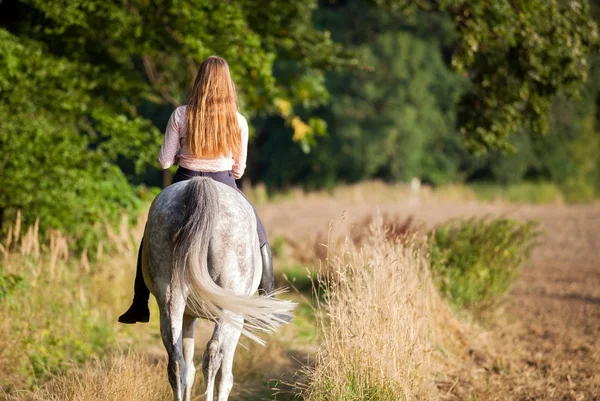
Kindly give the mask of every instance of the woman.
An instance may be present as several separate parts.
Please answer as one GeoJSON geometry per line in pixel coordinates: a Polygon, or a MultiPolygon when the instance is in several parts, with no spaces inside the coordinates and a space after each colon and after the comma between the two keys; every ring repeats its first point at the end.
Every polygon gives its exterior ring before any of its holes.
{"type": "MultiPolygon", "coordinates": [[[[237,110],[237,93],[226,62],[222,57],[211,56],[203,62],[196,77],[188,105],[177,108],[172,114],[168,123],[163,144],[159,154],[159,162],[164,170],[178,161],[179,167],[174,178],[173,183],[199,176],[206,176],[237,189],[235,181],[243,175],[246,165],[248,134],[248,125],[246,120],[237,110]]],[[[133,303],[126,313],[119,317],[119,322],[130,324],[149,321],[149,311],[148,307],[149,291],[144,282],[141,267],[141,246],[138,255],[137,268],[133,303]]],[[[272,296],[274,289],[274,279],[271,252],[265,229],[255,211],[263,268],[262,278],[259,287],[259,295],[272,296]]]]}

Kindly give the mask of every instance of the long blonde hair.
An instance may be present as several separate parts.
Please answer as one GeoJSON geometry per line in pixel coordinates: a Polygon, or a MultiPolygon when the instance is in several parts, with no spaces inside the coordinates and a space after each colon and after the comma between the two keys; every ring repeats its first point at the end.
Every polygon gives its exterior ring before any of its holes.
{"type": "Polygon", "coordinates": [[[216,158],[220,156],[238,155],[241,147],[241,135],[236,113],[238,109],[236,88],[231,78],[228,64],[222,57],[210,56],[201,65],[195,80],[186,111],[187,136],[186,140],[189,151],[196,157],[216,158]]]}

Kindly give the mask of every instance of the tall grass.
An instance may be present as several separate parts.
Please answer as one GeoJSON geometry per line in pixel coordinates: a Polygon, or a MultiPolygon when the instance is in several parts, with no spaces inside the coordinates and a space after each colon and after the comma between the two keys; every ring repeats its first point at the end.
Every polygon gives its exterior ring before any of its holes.
{"type": "MultiPolygon", "coordinates": [[[[516,280],[520,270],[529,257],[541,232],[539,222],[516,220],[500,217],[475,217],[463,219],[457,218],[442,224],[430,230],[410,216],[406,218],[393,214],[384,213],[379,217],[381,226],[380,230],[383,241],[394,242],[409,239],[417,233],[421,233],[429,238],[429,256],[433,281],[441,293],[458,309],[468,309],[474,312],[479,312],[492,309],[502,301],[516,280]]],[[[338,250],[348,241],[357,246],[371,247],[372,233],[370,228],[374,221],[372,215],[368,215],[351,228],[347,237],[337,235],[329,236],[322,231],[318,232],[313,241],[299,242],[289,238],[280,239],[279,252],[303,263],[326,259],[328,250],[338,250]]]]}
{"type": "MultiPolygon", "coordinates": [[[[21,227],[20,213],[0,245],[2,256],[0,267],[0,385],[7,392],[17,389],[35,388],[53,375],[63,373],[88,359],[100,357],[117,342],[117,334],[113,322],[116,317],[116,309],[127,305],[134,270],[133,266],[120,266],[116,258],[109,264],[102,246],[95,250],[94,257],[99,262],[91,264],[87,249],[77,256],[69,252],[68,239],[59,232],[50,230],[48,241],[41,242],[38,235],[39,222],[28,228],[21,227]]],[[[129,227],[123,226],[118,234],[107,228],[108,234],[112,236],[110,247],[127,254],[126,260],[130,260],[132,247],[129,227]]]]}
{"type": "MultiPolygon", "coordinates": [[[[38,224],[25,229],[18,218],[7,231],[11,233],[0,241],[0,375],[0,399],[15,400],[111,400],[163,400],[173,398],[167,378],[166,353],[160,339],[156,304],[151,297],[151,321],[149,325],[120,325],[116,320],[129,304],[133,285],[136,238],[140,238],[142,226],[129,227],[125,218],[120,228],[103,227],[109,242],[102,243],[96,250],[76,255],[69,251],[68,238],[55,231],[45,243],[37,237],[38,224]]],[[[271,338],[265,347],[246,342],[241,345],[234,362],[235,383],[232,398],[254,400],[257,393],[264,397],[270,397],[270,379],[281,377],[284,373],[291,377],[297,368],[287,355],[288,351],[299,352],[308,340],[298,340],[300,331],[296,325],[290,325],[271,338]]],[[[196,351],[197,376],[193,395],[199,399],[204,389],[200,365],[204,346],[213,328],[213,323],[200,320],[196,331],[200,346],[196,351]]],[[[298,316],[295,320],[310,325],[310,317],[298,316]]]]}
{"type": "Polygon", "coordinates": [[[109,400],[130,401],[136,400],[153,401],[160,401],[172,398],[172,391],[166,378],[166,358],[152,360],[138,353],[132,353],[112,356],[101,361],[97,359],[87,363],[81,368],[72,370],[66,374],[54,377],[41,388],[36,391],[22,391],[7,397],[9,401],[20,401],[24,400],[33,401],[105,401],[109,400]]]}
{"type": "Polygon", "coordinates": [[[460,309],[467,308],[479,312],[497,304],[511,288],[539,233],[537,222],[517,221],[503,218],[454,220],[425,235],[421,227],[414,226],[410,218],[402,220],[398,216],[384,215],[375,220],[367,217],[351,231],[343,246],[339,238],[329,239],[330,249],[318,283],[322,292],[321,314],[317,314],[322,343],[313,368],[308,369],[309,382],[301,393],[307,401],[339,400],[344,401],[422,400],[440,398],[436,385],[450,392],[456,383],[444,373],[455,370],[464,363],[466,338],[472,330],[470,324],[456,319],[441,294],[460,309]]]}
{"type": "Polygon", "coordinates": [[[341,401],[420,400],[433,399],[436,395],[432,362],[432,355],[436,336],[435,329],[439,316],[448,313],[433,286],[422,241],[416,239],[404,243],[397,241],[385,241],[385,231],[379,226],[373,233],[373,242],[358,250],[347,249],[329,255],[319,283],[324,293],[321,314],[318,321],[322,336],[321,348],[316,357],[316,365],[308,371],[309,383],[302,393],[307,401],[337,400],[341,401]]]}
{"type": "MultiPolygon", "coordinates": [[[[456,335],[462,326],[455,320],[434,286],[428,254],[428,244],[412,220],[386,215],[376,220],[366,219],[348,234],[348,239],[331,238],[329,250],[321,245],[328,240],[324,233],[312,243],[274,245],[274,254],[286,254],[286,249],[311,261],[319,258],[325,261],[319,279],[318,309],[311,313],[298,313],[294,325],[287,327],[265,348],[239,349],[235,360],[236,392],[248,401],[271,396],[267,381],[294,367],[291,358],[313,350],[318,339],[319,350],[300,390],[306,401],[426,400],[440,397],[435,382],[453,383],[440,377],[441,367],[458,365],[454,354],[464,354],[456,335]],[[315,319],[319,333],[315,335],[312,325],[315,319]]],[[[127,348],[133,340],[130,328],[117,328],[116,317],[128,303],[132,286],[135,243],[125,223],[117,232],[106,230],[113,242],[110,253],[100,246],[90,257],[86,251],[78,257],[69,253],[66,238],[55,232],[48,243],[40,243],[36,236],[36,225],[24,230],[18,221],[9,231],[10,235],[1,242],[2,262],[0,269],[0,382],[10,400],[157,400],[170,398],[164,355],[154,317],[150,326],[140,331],[155,333],[153,347],[160,350],[159,358],[130,353],[114,355],[115,349],[127,348]],[[14,388],[29,390],[16,393],[14,388]]],[[[493,258],[495,247],[507,238],[509,248],[498,250],[510,252],[521,239],[498,226],[490,235],[479,224],[472,230],[477,234],[457,242],[438,239],[440,246],[472,256],[482,248],[493,258]]],[[[200,373],[194,391],[199,398],[203,388],[200,373]]],[[[200,322],[199,331],[211,332],[212,326],[200,322]]],[[[202,351],[198,349],[197,362],[202,351]]]]}

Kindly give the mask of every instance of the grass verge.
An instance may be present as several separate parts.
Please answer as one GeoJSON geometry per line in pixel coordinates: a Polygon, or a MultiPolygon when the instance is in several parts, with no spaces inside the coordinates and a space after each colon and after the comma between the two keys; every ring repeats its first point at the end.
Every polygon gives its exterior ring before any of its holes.
{"type": "Polygon", "coordinates": [[[432,367],[432,353],[434,349],[434,330],[436,309],[445,310],[433,286],[423,245],[416,241],[406,243],[386,241],[384,231],[380,228],[374,233],[373,242],[359,251],[344,250],[331,254],[320,278],[320,284],[324,297],[317,320],[320,331],[321,347],[316,357],[316,365],[308,369],[309,383],[301,392],[306,401],[340,400],[338,401],[423,400],[436,398],[436,389],[432,367]]]}
{"type": "Polygon", "coordinates": [[[118,354],[102,360],[96,359],[77,369],[73,369],[66,374],[55,376],[37,391],[21,391],[9,397],[8,401],[62,401],[66,400],[75,401],[103,401],[110,400],[131,401],[136,400],[155,401],[164,400],[172,398],[172,392],[167,380],[165,380],[166,364],[166,358],[151,360],[139,353],[131,353],[129,354],[118,354]]]}
{"type": "Polygon", "coordinates": [[[341,184],[331,189],[326,190],[304,191],[300,188],[294,188],[269,195],[262,183],[246,190],[249,199],[256,205],[279,203],[292,200],[331,199],[349,201],[353,203],[391,203],[432,199],[446,201],[467,201],[498,202],[524,204],[554,204],[591,202],[595,200],[594,194],[581,194],[578,188],[562,187],[549,182],[527,182],[505,185],[493,183],[489,184],[481,182],[447,184],[434,187],[422,185],[415,189],[406,183],[386,183],[376,180],[371,180],[353,184],[341,184]]]}
{"type": "MultiPolygon", "coordinates": [[[[117,263],[118,258],[108,262],[100,246],[95,254],[96,263],[89,263],[87,250],[77,257],[69,252],[68,239],[58,232],[51,231],[47,242],[40,242],[38,234],[38,223],[22,231],[18,219],[9,230],[9,235],[0,245],[3,255],[0,266],[0,332],[0,389],[7,393],[25,389],[35,389],[51,377],[68,371],[90,359],[100,358],[120,341],[119,333],[114,324],[119,308],[125,308],[132,288],[133,266],[124,266],[117,263]]],[[[132,247],[129,227],[125,227],[120,237],[112,232],[115,249],[131,252],[132,247]]],[[[121,343],[130,343],[134,340],[127,338],[121,343]]]]}

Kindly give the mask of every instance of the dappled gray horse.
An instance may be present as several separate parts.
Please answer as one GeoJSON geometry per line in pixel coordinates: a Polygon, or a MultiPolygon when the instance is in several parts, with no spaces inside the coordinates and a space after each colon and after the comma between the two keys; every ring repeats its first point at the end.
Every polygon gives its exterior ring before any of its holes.
{"type": "Polygon", "coordinates": [[[198,177],[169,186],[158,195],[151,206],[143,242],[142,261],[144,279],[151,292],[155,295],[160,311],[160,325],[161,335],[169,357],[168,376],[176,401],[189,401],[195,376],[195,368],[193,364],[195,326],[198,317],[215,321],[215,329],[205,351],[202,367],[206,385],[206,400],[213,401],[215,382],[218,378],[218,401],[226,401],[233,385],[232,365],[235,350],[241,333],[261,343],[258,333],[273,331],[290,318],[295,306],[292,302],[254,295],[260,282],[262,269],[255,215],[250,204],[239,191],[208,178],[198,177]]]}

